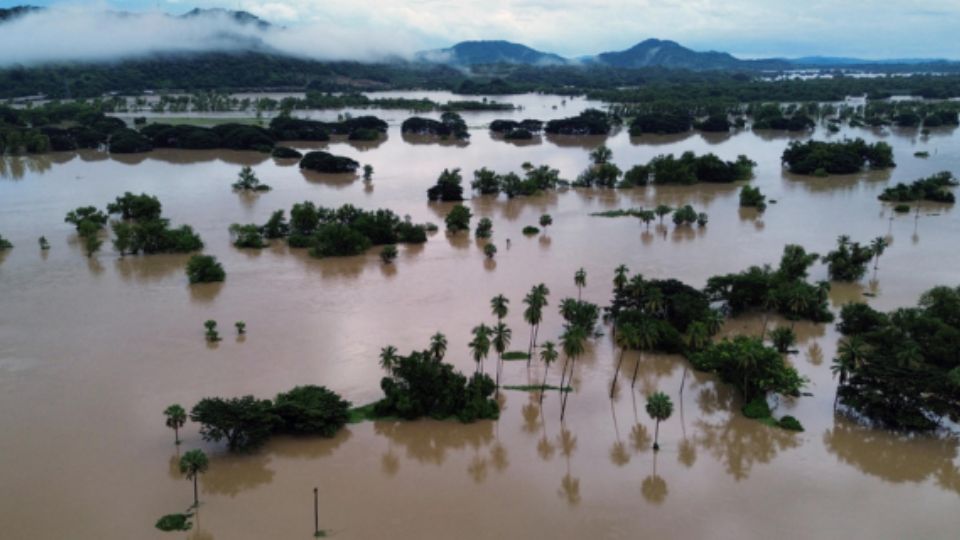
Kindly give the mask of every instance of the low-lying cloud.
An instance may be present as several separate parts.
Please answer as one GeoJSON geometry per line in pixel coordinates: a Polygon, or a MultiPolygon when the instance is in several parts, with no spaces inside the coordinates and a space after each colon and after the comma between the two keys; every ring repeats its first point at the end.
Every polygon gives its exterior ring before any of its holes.
{"type": "Polygon", "coordinates": [[[0,66],[31,65],[54,62],[92,61],[99,62],[142,57],[158,53],[177,53],[254,51],[273,52],[321,60],[347,60],[374,61],[392,58],[411,58],[418,48],[418,38],[399,31],[379,30],[375,32],[361,32],[329,24],[313,23],[288,27],[272,25],[264,27],[255,23],[239,21],[227,12],[207,12],[191,17],[179,17],[157,12],[133,13],[74,7],[54,7],[18,17],[0,24],[0,66]]]}

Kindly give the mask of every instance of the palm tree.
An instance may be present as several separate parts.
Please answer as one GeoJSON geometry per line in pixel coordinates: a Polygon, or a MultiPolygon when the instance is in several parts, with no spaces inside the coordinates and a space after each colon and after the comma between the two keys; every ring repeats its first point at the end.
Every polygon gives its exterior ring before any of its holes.
{"type": "Polygon", "coordinates": [[[586,284],[586,273],[582,267],[576,271],[574,278],[575,285],[578,287],[578,301],[582,300],[581,299],[582,289],[586,284]]]}
{"type": "Polygon", "coordinates": [[[874,269],[878,269],[878,264],[879,258],[883,253],[888,245],[886,240],[882,237],[877,237],[871,241],[871,248],[874,254],[875,258],[875,264],[874,269]]]}
{"type": "Polygon", "coordinates": [[[607,163],[612,157],[612,151],[606,145],[602,144],[590,152],[589,156],[595,165],[599,165],[607,163]]]}
{"type": "Polygon", "coordinates": [[[750,378],[754,375],[754,371],[758,366],[758,359],[753,353],[748,353],[737,356],[734,360],[736,364],[737,368],[741,370],[743,379],[742,382],[742,390],[745,403],[749,403],[753,397],[750,388],[750,378]]]}
{"type": "Polygon", "coordinates": [[[179,440],[178,431],[184,425],[187,418],[186,412],[180,404],[173,404],[166,408],[163,413],[166,418],[165,425],[175,431],[175,444],[179,445],[181,441],[179,440]]]}
{"type": "Polygon", "coordinates": [[[842,340],[839,345],[837,357],[833,360],[831,370],[838,378],[839,385],[842,386],[846,384],[850,372],[854,371],[863,365],[867,354],[867,346],[861,336],[853,336],[848,339],[842,340]]]}
{"type": "Polygon", "coordinates": [[[645,300],[645,309],[651,314],[659,314],[664,308],[664,303],[665,301],[662,292],[659,288],[651,288],[649,291],[645,300]]]}
{"type": "Polygon", "coordinates": [[[437,332],[431,338],[429,350],[434,359],[438,361],[442,360],[447,349],[447,340],[444,334],[437,332]]]}
{"type": "Polygon", "coordinates": [[[496,318],[500,321],[507,316],[509,300],[502,294],[499,294],[491,299],[491,306],[492,312],[496,318]]]}
{"type": "Polygon", "coordinates": [[[628,282],[628,275],[629,271],[626,265],[621,264],[615,269],[615,273],[613,281],[614,288],[616,292],[621,292],[628,282]]]}
{"type": "Polygon", "coordinates": [[[534,332],[533,347],[536,347],[536,341],[538,336],[540,323],[542,320],[542,312],[543,308],[549,305],[547,298],[550,292],[548,288],[542,282],[533,288],[538,303],[540,308],[541,317],[538,321],[534,332]]]}
{"type": "Polygon", "coordinates": [[[659,430],[659,423],[667,419],[671,416],[673,408],[673,404],[668,396],[661,392],[656,392],[647,399],[646,410],[652,419],[656,420],[655,437],[653,446],[654,452],[659,450],[658,438],[659,430]]]}
{"type": "Polygon", "coordinates": [[[773,290],[768,290],[764,296],[762,302],[762,307],[764,310],[763,324],[760,339],[763,340],[765,336],[767,326],[769,320],[770,312],[776,310],[778,305],[778,299],[773,290]]]}
{"type": "Polygon", "coordinates": [[[527,306],[523,312],[524,320],[531,326],[530,337],[528,343],[528,352],[527,365],[529,367],[532,354],[534,338],[534,333],[536,326],[540,321],[542,317],[542,308],[540,307],[535,293],[532,291],[525,296],[523,303],[527,306]]]}
{"type": "MultiPolygon", "coordinates": [[[[639,323],[636,327],[636,344],[640,351],[651,350],[660,338],[659,330],[651,319],[645,317],[641,319],[639,323]]],[[[638,361],[634,370],[632,379],[631,388],[635,387],[635,384],[639,369],[640,362],[638,361]]]]}
{"type": "Polygon", "coordinates": [[[489,354],[491,329],[482,323],[472,329],[474,339],[467,345],[472,349],[474,359],[477,364],[478,372],[483,374],[483,359],[489,354]]]}
{"type": "Polygon", "coordinates": [[[687,348],[693,351],[698,351],[703,349],[709,342],[709,338],[710,338],[707,326],[704,322],[699,321],[695,321],[688,326],[684,339],[687,348]]]}
{"type": "Polygon", "coordinates": [[[551,341],[546,341],[543,345],[543,347],[540,353],[540,359],[545,363],[545,369],[543,383],[541,387],[541,393],[539,399],[541,405],[546,388],[548,371],[551,364],[556,361],[559,355],[554,343],[551,341]]]}
{"type": "Polygon", "coordinates": [[[706,315],[704,321],[707,331],[710,336],[713,336],[717,334],[723,326],[725,319],[723,313],[716,309],[710,309],[706,315]]]}
{"type": "Polygon", "coordinates": [[[570,366],[570,373],[569,377],[572,381],[576,358],[583,353],[585,348],[586,332],[581,328],[575,327],[566,331],[561,337],[561,344],[564,352],[567,358],[565,362],[561,381],[560,390],[562,398],[561,417],[561,422],[564,418],[568,393],[564,392],[564,388],[570,382],[565,380],[568,362],[570,366]]]}
{"type": "Polygon", "coordinates": [[[194,507],[199,506],[197,482],[198,476],[207,470],[209,465],[208,459],[205,453],[199,449],[195,449],[187,452],[181,457],[179,464],[180,473],[185,475],[187,479],[193,481],[194,489],[194,507]]]}
{"type": "Polygon", "coordinates": [[[397,360],[397,348],[391,345],[382,348],[380,354],[380,364],[381,368],[388,372],[390,372],[397,360]]]}
{"type": "Polygon", "coordinates": [[[611,385],[610,394],[611,399],[613,398],[615,389],[626,348],[635,348],[638,341],[638,334],[635,326],[628,323],[621,326],[619,330],[616,334],[616,343],[620,346],[621,350],[620,356],[616,368],[614,378],[611,385]]]}
{"type": "Polygon", "coordinates": [[[493,338],[492,343],[498,354],[498,358],[496,376],[496,386],[499,388],[500,373],[502,364],[502,356],[511,342],[512,334],[512,330],[502,322],[498,322],[492,332],[493,338]]]}

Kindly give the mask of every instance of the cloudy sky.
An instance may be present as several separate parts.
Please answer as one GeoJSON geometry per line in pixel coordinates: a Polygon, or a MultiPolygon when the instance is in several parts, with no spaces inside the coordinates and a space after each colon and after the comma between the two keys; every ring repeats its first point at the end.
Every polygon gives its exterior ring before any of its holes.
{"type": "MultiPolygon", "coordinates": [[[[423,48],[443,47],[465,39],[507,39],[571,57],[621,49],[650,37],[674,40],[697,50],[724,50],[741,57],[832,55],[879,58],[945,57],[960,60],[960,40],[955,37],[960,24],[960,0],[621,0],[200,0],[12,1],[0,0],[0,8],[24,3],[65,6],[91,13],[108,9],[180,13],[196,7],[219,7],[245,10],[292,30],[291,46],[320,49],[333,47],[330,35],[344,43],[343,51],[320,51],[316,56],[335,57],[357,48],[371,54],[389,50],[405,54],[423,48]]],[[[75,26],[87,21],[80,17],[75,26]]]]}

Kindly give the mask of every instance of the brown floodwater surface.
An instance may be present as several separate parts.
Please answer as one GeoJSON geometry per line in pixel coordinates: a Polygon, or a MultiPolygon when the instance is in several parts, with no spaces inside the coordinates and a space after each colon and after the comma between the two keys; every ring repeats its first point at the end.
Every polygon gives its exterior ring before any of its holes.
{"type": "MultiPolygon", "coordinates": [[[[677,278],[700,288],[709,276],[776,261],[787,242],[824,254],[842,233],[860,242],[887,235],[892,244],[862,283],[833,285],[831,307],[862,299],[883,310],[914,304],[919,294],[936,284],[960,285],[960,218],[950,206],[923,205],[919,214],[896,215],[875,197],[886,185],[960,167],[960,137],[947,130],[929,134],[851,130],[833,136],[884,140],[894,146],[897,169],[824,179],[801,178],[783,172],[779,155],[794,136],[769,133],[630,138],[624,129],[604,139],[572,140],[544,136],[522,146],[493,138],[482,126],[492,118],[565,116],[587,104],[554,96],[523,96],[523,112],[464,114],[473,136],[466,146],[404,140],[398,129],[405,112],[369,111],[391,119],[387,139],[371,146],[335,141],[318,146],[374,166],[372,185],[348,176],[304,175],[294,163],[248,152],[163,150],[130,157],[89,153],[0,158],[0,232],[17,247],[0,254],[0,516],[3,538],[204,539],[309,538],[313,531],[312,488],[319,487],[321,527],[342,538],[956,538],[960,489],[956,439],[905,436],[861,427],[834,414],[835,383],[829,369],[839,336],[832,325],[796,324],[799,342],[790,360],[809,381],[810,396],[780,400],[775,414],[797,416],[807,431],[793,434],[743,418],[733,391],[674,356],[627,353],[613,401],[608,396],[617,354],[607,327],[576,364],[565,423],[561,424],[559,395],[548,393],[541,408],[534,394],[504,390],[501,420],[464,425],[450,422],[370,422],[349,426],[332,439],[277,437],[253,454],[235,456],[201,440],[195,423],[186,424],[179,451],[161,413],[171,402],[190,407],[204,396],[273,395],[299,384],[324,384],[359,405],[380,396],[377,354],[388,343],[404,352],[425,346],[431,334],[442,330],[450,340],[447,359],[466,372],[474,368],[467,347],[470,327],[493,320],[488,301],[499,292],[509,297],[514,349],[524,349],[530,331],[521,318],[523,295],[537,282],[550,287],[550,306],[538,341],[558,338],[561,320],[555,309],[562,298],[578,294],[572,276],[580,266],[588,271],[584,298],[602,305],[609,301],[613,268],[622,263],[650,278],[677,278]],[[476,168],[519,172],[521,163],[549,164],[571,180],[588,164],[590,149],[603,141],[614,151],[614,162],[624,169],[665,152],[712,152],[729,161],[744,153],[759,163],[753,183],[776,202],[762,214],[737,208],[739,185],[665,187],[618,191],[570,189],[529,198],[475,197],[467,202],[476,216],[493,219],[497,257],[489,262],[472,236],[433,234],[424,246],[402,246],[394,266],[381,266],[376,249],[358,257],[317,260],[278,243],[259,252],[234,249],[226,229],[232,223],[265,223],[271,212],[308,199],[325,206],[383,207],[440,225],[451,205],[427,203],[425,192],[443,168],[461,167],[467,184],[476,168]],[[63,214],[79,205],[103,206],[125,191],[157,195],[173,224],[191,224],[228,271],[226,283],[189,287],[183,269],[187,255],[120,257],[108,246],[89,260],[63,214]],[[201,507],[190,533],[160,533],[153,525],[160,516],[188,508],[193,488],[176,471],[177,453],[201,447],[211,456],[209,471],[200,478],[201,507]],[[660,204],[691,204],[711,217],[705,228],[645,227],[637,219],[590,217],[591,212],[660,204]],[[644,411],[645,396],[658,389],[672,396],[675,414],[660,426],[660,453],[651,452],[654,424],[644,411]],[[274,189],[255,196],[238,196],[229,187],[244,164],[274,189]],[[202,322],[217,319],[224,340],[212,347],[204,342],[202,322]],[[540,237],[520,234],[547,212],[555,221],[540,237]],[[233,322],[247,322],[246,339],[236,339],[233,322]],[[53,247],[42,254],[36,240],[43,234],[53,247]]],[[[503,370],[506,384],[536,384],[544,377],[540,363],[508,362],[503,370]]],[[[762,315],[729,320],[725,334],[760,333],[762,315]]],[[[810,279],[825,279],[826,269],[817,264],[810,279]]]]}

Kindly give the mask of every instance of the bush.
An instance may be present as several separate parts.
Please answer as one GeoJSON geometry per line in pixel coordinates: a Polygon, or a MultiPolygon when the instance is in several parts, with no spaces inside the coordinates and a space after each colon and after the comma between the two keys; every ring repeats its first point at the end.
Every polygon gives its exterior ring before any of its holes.
{"type": "Polygon", "coordinates": [[[350,403],[335,393],[322,386],[308,385],[296,387],[285,393],[278,394],[274,402],[274,413],[278,419],[275,430],[282,432],[299,435],[318,435],[331,438],[347,422],[350,403]]]}
{"type": "Polygon", "coordinates": [[[186,514],[176,513],[162,516],[156,523],[155,527],[160,530],[165,532],[178,531],[189,531],[192,527],[192,523],[190,520],[193,514],[186,514]]]}
{"type": "Polygon", "coordinates": [[[461,201],[465,199],[463,197],[462,178],[459,167],[452,170],[446,169],[439,175],[436,184],[427,190],[428,199],[431,201],[461,201]]]}
{"type": "Polygon", "coordinates": [[[851,141],[847,140],[836,142],[809,141],[805,142],[795,141],[791,142],[782,154],[782,162],[786,164],[791,172],[804,175],[825,176],[829,174],[851,174],[859,171],[867,164],[874,169],[882,169],[894,167],[892,147],[883,141],[870,144],[859,138],[851,141]]]}
{"type": "Polygon", "coordinates": [[[803,432],[804,430],[802,425],[794,416],[786,415],[777,422],[779,427],[790,431],[803,432]]]}
{"type": "Polygon", "coordinates": [[[341,173],[354,173],[359,166],[358,162],[350,158],[342,156],[337,156],[325,151],[313,151],[307,153],[301,160],[299,166],[302,169],[306,169],[321,173],[328,173],[332,174],[341,173]]]}
{"type": "Polygon", "coordinates": [[[647,166],[638,164],[632,167],[625,172],[621,181],[617,186],[619,188],[626,188],[646,186],[649,180],[650,171],[647,166]]]}
{"type": "Polygon", "coordinates": [[[923,200],[935,202],[955,203],[955,195],[948,189],[959,184],[950,171],[944,171],[928,177],[916,180],[909,185],[899,183],[892,187],[885,189],[878,197],[881,201],[892,202],[910,202],[923,200]]]}
{"type": "Polygon", "coordinates": [[[221,282],[225,280],[225,271],[215,257],[206,255],[194,255],[189,260],[186,269],[187,275],[191,284],[200,283],[217,282],[221,282]]]}
{"type": "Polygon", "coordinates": [[[303,154],[295,149],[289,147],[281,146],[276,146],[271,153],[272,157],[280,159],[298,159],[302,158],[303,154]]]}
{"type": "Polygon", "coordinates": [[[234,246],[240,248],[247,248],[260,249],[266,247],[266,243],[260,227],[254,224],[241,225],[239,224],[232,224],[229,229],[230,234],[234,237],[234,246]]]}
{"type": "Polygon", "coordinates": [[[763,419],[771,417],[771,411],[767,403],[765,398],[757,397],[743,406],[742,411],[747,418],[756,419],[763,419]]]}
{"type": "Polygon", "coordinates": [[[786,395],[797,396],[806,382],[790,364],[774,349],[764,346],[758,337],[737,336],[732,339],[725,339],[709,345],[702,351],[693,354],[690,358],[692,365],[698,370],[717,373],[721,380],[736,387],[749,408],[754,401],[765,403],[766,395],[771,392],[786,395]]]}
{"type": "Polygon", "coordinates": [[[867,246],[862,246],[857,242],[850,242],[846,236],[840,236],[838,240],[838,245],[837,249],[828,253],[823,260],[828,263],[828,272],[832,280],[853,282],[861,279],[866,272],[868,263],[875,255],[874,250],[867,246]]]}
{"type": "Polygon", "coordinates": [[[745,186],[741,189],[739,196],[740,207],[750,207],[757,208],[760,212],[766,209],[766,196],[761,193],[759,187],[745,186]]]}
{"type": "Polygon", "coordinates": [[[522,234],[527,235],[535,235],[539,233],[540,229],[534,226],[525,226],[522,230],[522,234]]]}
{"type": "Polygon", "coordinates": [[[544,131],[549,134],[576,135],[607,135],[612,128],[611,119],[607,113],[596,109],[587,109],[575,117],[551,120],[546,123],[544,131]]]}
{"type": "Polygon", "coordinates": [[[125,192],[123,196],[117,197],[114,202],[107,205],[107,212],[110,214],[120,214],[122,219],[138,221],[160,219],[162,212],[162,206],[157,197],[148,195],[144,193],[136,195],[130,192],[125,192]]]}
{"type": "Polygon", "coordinates": [[[470,220],[472,216],[472,212],[464,205],[455,205],[445,218],[446,229],[450,232],[456,232],[470,229],[470,220]]]}
{"type": "Polygon", "coordinates": [[[498,251],[496,247],[493,243],[488,243],[484,245],[483,250],[485,256],[491,259],[495,256],[498,251]]]}
{"type": "Polygon", "coordinates": [[[254,449],[266,441],[281,420],[275,413],[271,400],[259,400],[249,395],[244,397],[227,399],[219,398],[204,398],[193,407],[190,414],[191,421],[201,423],[200,434],[205,441],[219,442],[226,439],[230,451],[246,451],[254,449]]]}
{"type": "Polygon", "coordinates": [[[909,205],[903,204],[898,204],[894,206],[894,212],[899,213],[906,213],[910,212],[911,208],[909,205]]]}
{"type": "Polygon", "coordinates": [[[789,327],[784,326],[774,328],[770,333],[771,340],[777,351],[783,354],[789,351],[790,347],[794,345],[796,338],[794,331],[789,327]]]}
{"type": "Polygon", "coordinates": [[[398,251],[396,245],[387,245],[380,251],[380,257],[383,263],[387,264],[391,263],[395,260],[398,255],[398,251]]]}
{"type": "Polygon", "coordinates": [[[0,250],[10,249],[13,248],[13,244],[6,239],[1,235],[0,236],[0,250]]]}
{"type": "Polygon", "coordinates": [[[649,113],[636,116],[630,126],[629,132],[630,136],[638,136],[644,133],[661,134],[669,134],[682,133],[690,130],[692,124],[692,120],[689,115],[683,114],[661,113],[649,113]]]}
{"type": "Polygon", "coordinates": [[[478,238],[489,238],[492,234],[492,230],[493,226],[492,221],[488,218],[484,217],[479,220],[475,232],[475,236],[478,238]]]}
{"type": "Polygon", "coordinates": [[[114,133],[110,138],[109,147],[109,152],[114,153],[134,153],[147,152],[153,149],[152,142],[135,130],[128,129],[124,129],[114,133]]]}

